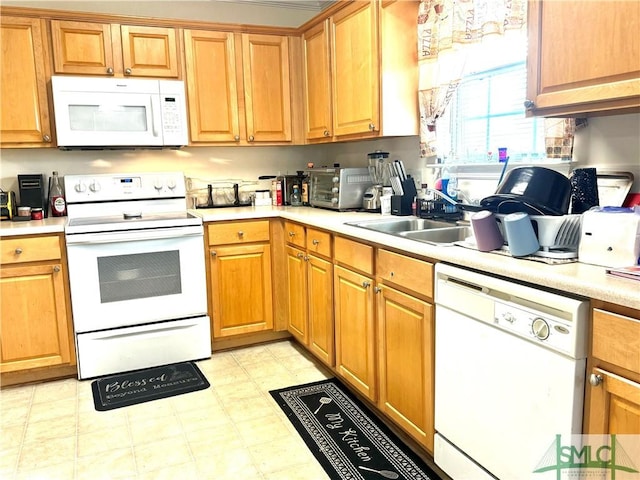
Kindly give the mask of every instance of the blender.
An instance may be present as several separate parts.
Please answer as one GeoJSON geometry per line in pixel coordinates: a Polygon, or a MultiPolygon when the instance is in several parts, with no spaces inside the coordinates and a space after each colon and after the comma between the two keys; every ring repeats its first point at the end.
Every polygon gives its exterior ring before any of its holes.
{"type": "Polygon", "coordinates": [[[363,209],[367,211],[379,212],[381,208],[381,199],[384,181],[384,176],[387,171],[387,160],[389,156],[389,152],[383,152],[378,150],[378,151],[368,154],[368,169],[371,179],[373,185],[365,190],[363,197],[363,209]]]}

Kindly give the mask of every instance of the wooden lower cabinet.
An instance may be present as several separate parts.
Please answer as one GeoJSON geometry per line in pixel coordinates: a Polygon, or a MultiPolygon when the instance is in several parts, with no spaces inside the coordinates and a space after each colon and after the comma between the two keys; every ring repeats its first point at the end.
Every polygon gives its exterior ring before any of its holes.
{"type": "Polygon", "coordinates": [[[270,225],[268,220],[252,220],[248,221],[214,222],[206,224],[206,241],[208,246],[209,314],[211,318],[213,339],[217,339],[239,335],[273,330],[273,300],[270,225]]]}
{"type": "Polygon", "coordinates": [[[590,433],[640,434],[640,384],[622,376],[612,373],[600,368],[592,368],[591,376],[596,384],[591,386],[591,399],[588,429],[590,433]]]}
{"type": "Polygon", "coordinates": [[[432,304],[386,286],[381,286],[377,296],[379,397],[378,404],[380,409],[422,445],[433,451],[433,375],[434,365],[431,345],[433,344],[434,324],[432,316],[433,309],[432,304]]]}
{"type": "Polygon", "coordinates": [[[640,435],[640,311],[613,305],[602,305],[603,308],[594,308],[592,312],[592,339],[591,356],[589,360],[588,380],[586,400],[585,433],[594,434],[629,434],[640,435]]]}
{"type": "Polygon", "coordinates": [[[376,354],[375,309],[375,297],[372,278],[355,272],[340,266],[334,266],[335,339],[336,355],[336,370],[339,375],[363,395],[372,401],[377,401],[376,354]]]}
{"type": "Polygon", "coordinates": [[[68,297],[59,236],[54,236],[41,237],[2,239],[2,267],[0,271],[0,372],[5,373],[31,370],[42,367],[67,366],[75,365],[75,355],[70,316],[68,310],[68,297]]]}
{"type": "Polygon", "coordinates": [[[211,278],[211,293],[213,334],[214,338],[264,331],[273,329],[273,319],[271,277],[271,260],[269,243],[240,245],[218,246],[210,248],[209,255],[211,278]]]}

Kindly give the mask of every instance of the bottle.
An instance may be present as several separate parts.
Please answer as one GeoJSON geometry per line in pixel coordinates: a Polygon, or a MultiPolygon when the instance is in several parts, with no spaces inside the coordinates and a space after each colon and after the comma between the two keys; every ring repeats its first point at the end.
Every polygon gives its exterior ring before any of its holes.
{"type": "Polygon", "coordinates": [[[291,206],[302,206],[302,200],[299,185],[295,184],[293,186],[293,192],[292,192],[290,200],[291,206]]]}
{"type": "Polygon", "coordinates": [[[66,203],[63,192],[58,175],[58,171],[53,171],[50,190],[49,195],[49,201],[51,209],[51,213],[53,217],[60,217],[65,216],[67,212],[66,203]]]}
{"type": "Polygon", "coordinates": [[[458,194],[458,185],[457,176],[455,168],[453,168],[449,175],[449,180],[447,184],[447,189],[445,193],[452,199],[456,201],[458,194]]]}

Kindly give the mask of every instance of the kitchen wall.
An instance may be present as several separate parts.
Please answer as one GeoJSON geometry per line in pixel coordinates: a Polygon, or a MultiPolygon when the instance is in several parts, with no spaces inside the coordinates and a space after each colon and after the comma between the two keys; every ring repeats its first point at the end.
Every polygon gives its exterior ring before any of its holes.
{"type": "Polygon", "coordinates": [[[305,170],[310,161],[315,167],[330,166],[337,162],[342,166],[367,166],[367,153],[380,149],[389,152],[392,159],[403,159],[410,173],[419,174],[422,162],[419,158],[419,137],[381,139],[329,145],[307,146],[197,147],[186,147],[180,150],[108,150],[86,151],[63,151],[56,149],[1,149],[0,154],[0,187],[6,190],[17,190],[17,173],[42,173],[49,176],[54,169],[60,174],[115,173],[182,170],[186,176],[211,181],[230,179],[250,181],[257,180],[260,175],[295,174],[296,170],[305,170]]]}

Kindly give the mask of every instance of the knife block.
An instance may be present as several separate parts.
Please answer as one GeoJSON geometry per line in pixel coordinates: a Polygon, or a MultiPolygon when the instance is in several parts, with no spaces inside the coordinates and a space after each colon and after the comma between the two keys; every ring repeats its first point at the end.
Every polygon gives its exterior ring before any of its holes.
{"type": "Polygon", "coordinates": [[[391,215],[406,216],[413,214],[412,204],[417,195],[417,190],[414,181],[409,175],[402,183],[404,194],[402,195],[392,195],[391,200],[391,215]]]}

